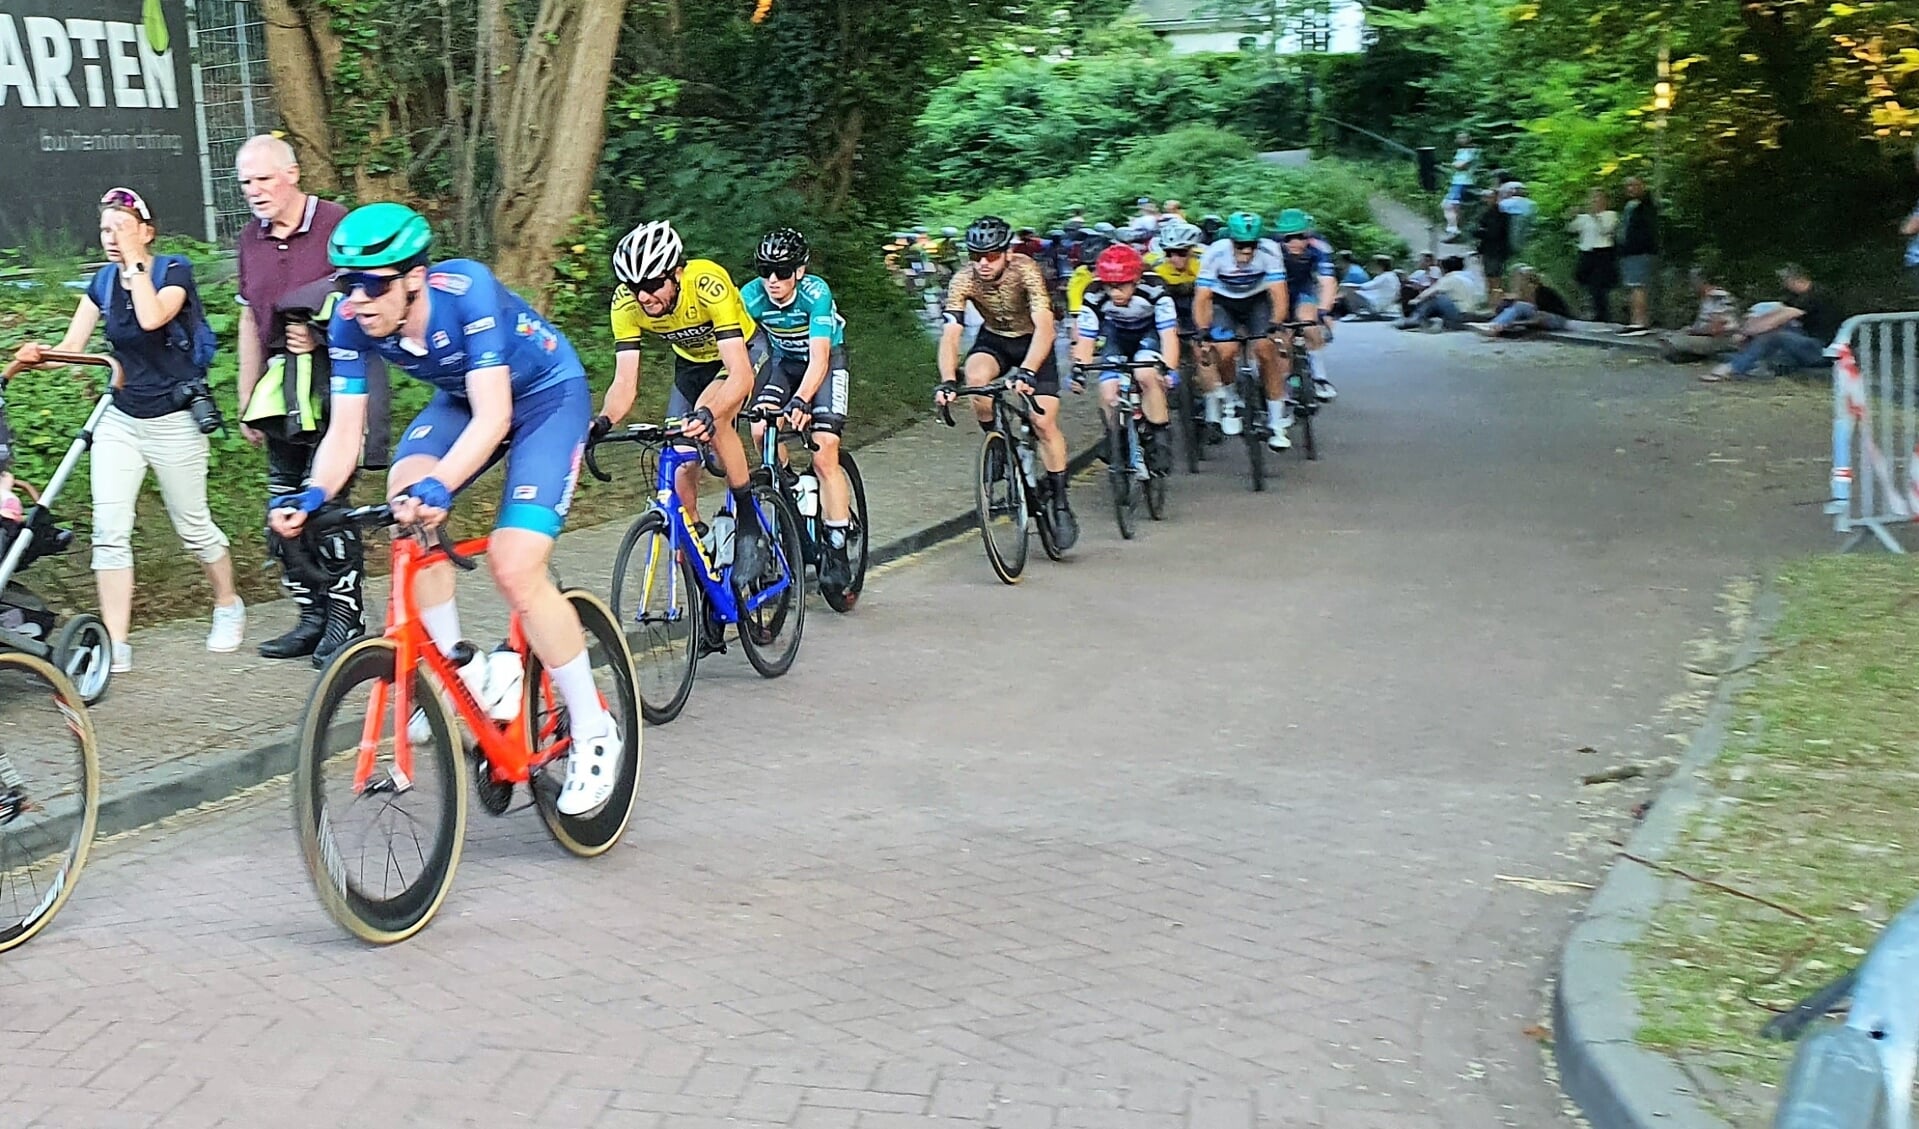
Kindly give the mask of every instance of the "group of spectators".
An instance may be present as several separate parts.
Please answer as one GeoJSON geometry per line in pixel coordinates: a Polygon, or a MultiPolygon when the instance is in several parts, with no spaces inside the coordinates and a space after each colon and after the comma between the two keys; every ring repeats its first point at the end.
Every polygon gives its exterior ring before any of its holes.
{"type": "MultiPolygon", "coordinates": [[[[214,521],[209,504],[210,433],[225,425],[206,383],[216,345],[189,259],[152,250],[160,229],[146,200],[132,188],[115,187],[100,199],[99,239],[106,261],[92,276],[57,347],[29,341],[16,351],[18,361],[39,366],[49,351],[86,352],[98,332],[123,372],[93,438],[90,466],[93,519],[91,560],[115,673],[131,670],[130,622],[134,591],[132,540],[137,498],[149,470],[157,481],[169,519],[185,550],[203,566],[213,597],[212,625],[205,647],[216,654],[237,651],[244,641],[247,611],[235,587],[229,537],[214,521]]],[[[262,512],[270,492],[298,488],[319,438],[327,395],[325,325],[334,295],[326,242],[346,209],[301,190],[296,155],[283,139],[264,134],[248,141],[237,153],[235,173],[255,219],[237,237],[238,297],[241,307],[238,347],[240,431],[249,442],[267,447],[270,480],[260,482],[262,512]]],[[[301,613],[293,630],[259,645],[266,657],[315,657],[315,665],[364,631],[361,554],[356,536],[346,533],[269,544],[301,613]]]]}

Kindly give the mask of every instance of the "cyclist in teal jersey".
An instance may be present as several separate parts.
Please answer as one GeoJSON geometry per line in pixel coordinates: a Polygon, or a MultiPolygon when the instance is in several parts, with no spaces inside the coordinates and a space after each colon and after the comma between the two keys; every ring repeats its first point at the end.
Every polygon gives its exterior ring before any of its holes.
{"type": "MultiPolygon", "coordinates": [[[[755,404],[780,410],[793,431],[810,432],[815,449],[811,466],[820,483],[820,504],[827,549],[821,565],[821,586],[841,590],[851,581],[846,551],[851,505],[850,491],[838,460],[850,390],[843,346],[844,325],[826,281],[807,272],[810,250],[803,234],[791,228],[778,228],[763,237],[755,257],[756,277],[741,289],[742,302],[751,317],[765,332],[773,355],[763,370],[755,404]]],[[[753,423],[754,442],[760,442],[766,423],[753,423]]]]}

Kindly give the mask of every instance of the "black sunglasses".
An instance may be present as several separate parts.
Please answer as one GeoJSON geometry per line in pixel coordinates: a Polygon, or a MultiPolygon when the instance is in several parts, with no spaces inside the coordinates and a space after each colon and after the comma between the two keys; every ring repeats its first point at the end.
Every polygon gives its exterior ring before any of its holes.
{"type": "Polygon", "coordinates": [[[1281,240],[1285,242],[1302,241],[1310,240],[1310,233],[1304,232],[1296,232],[1283,235],[1281,240]]]}
{"type": "Polygon", "coordinates": [[[1003,257],[1007,253],[1004,251],[973,251],[968,253],[971,262],[993,261],[1003,257]]]}
{"type": "Polygon", "coordinates": [[[403,278],[404,274],[379,274],[349,271],[335,275],[335,290],[342,295],[350,296],[355,289],[363,291],[368,299],[378,300],[390,289],[393,284],[403,278]]]}
{"type": "Polygon", "coordinates": [[[632,290],[638,293],[655,294],[666,286],[672,279],[671,275],[640,280],[630,284],[632,290]]]}
{"type": "Polygon", "coordinates": [[[799,268],[793,265],[783,265],[761,264],[756,267],[758,275],[762,278],[774,278],[783,281],[793,278],[799,268]]]}

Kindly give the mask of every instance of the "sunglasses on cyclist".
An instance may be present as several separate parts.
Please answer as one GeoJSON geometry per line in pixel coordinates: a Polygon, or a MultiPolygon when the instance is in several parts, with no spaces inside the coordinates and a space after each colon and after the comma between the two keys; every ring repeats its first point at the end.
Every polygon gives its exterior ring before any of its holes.
{"type": "Polygon", "coordinates": [[[1283,242],[1287,242],[1306,241],[1310,239],[1310,233],[1304,232],[1295,232],[1281,236],[1283,242]]]}
{"type": "Polygon", "coordinates": [[[356,289],[364,292],[369,300],[378,300],[397,282],[405,276],[401,274],[378,274],[366,272],[343,272],[335,275],[335,291],[343,295],[350,296],[356,289]]]}
{"type": "Polygon", "coordinates": [[[636,293],[655,294],[673,280],[670,275],[640,280],[630,284],[631,289],[636,293]]]}
{"type": "Polygon", "coordinates": [[[973,262],[994,262],[1004,257],[1007,252],[1003,251],[979,251],[969,252],[969,259],[973,262]]]}
{"type": "Polygon", "coordinates": [[[798,267],[791,265],[781,265],[761,264],[756,268],[759,276],[764,279],[771,278],[786,281],[794,277],[797,271],[798,267]]]}
{"type": "Polygon", "coordinates": [[[1176,248],[1172,249],[1168,249],[1165,253],[1168,258],[1177,257],[1189,257],[1191,253],[1191,248],[1176,248]]]}

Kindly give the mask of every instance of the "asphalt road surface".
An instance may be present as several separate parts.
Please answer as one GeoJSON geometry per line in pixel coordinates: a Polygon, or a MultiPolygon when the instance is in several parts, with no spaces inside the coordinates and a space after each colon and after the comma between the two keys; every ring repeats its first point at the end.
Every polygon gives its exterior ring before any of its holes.
{"type": "Polygon", "coordinates": [[[409,944],[375,951],[348,940],[318,909],[297,858],[284,782],[104,846],[51,931],[0,964],[0,1124],[41,1126],[673,1126],[1340,1129],[1567,1125],[1536,1032],[1553,951],[1580,902],[1495,879],[1496,874],[1591,880],[1593,806],[1577,778],[1597,765],[1667,753],[1658,718],[1695,640],[1719,629],[1723,586],[1782,553],[1822,546],[1815,510],[1790,505],[1820,492],[1821,407],[1748,389],[1697,391],[1678,369],[1619,364],[1596,352],[1350,327],[1333,355],[1344,396],[1326,415],[1321,463],[1287,457],[1269,493],[1252,495],[1230,447],[1199,478],[1176,477],[1169,520],[1122,544],[1094,479],[1078,487],[1083,544],[1063,566],[1035,557],[1022,586],[998,585],[970,536],[888,568],[846,619],[818,607],[793,673],[762,682],[736,653],[706,663],[686,715],[649,735],[641,807],[622,846],[594,862],[562,856],[526,810],[495,821],[474,808],[471,843],[442,916],[409,944]]]}

